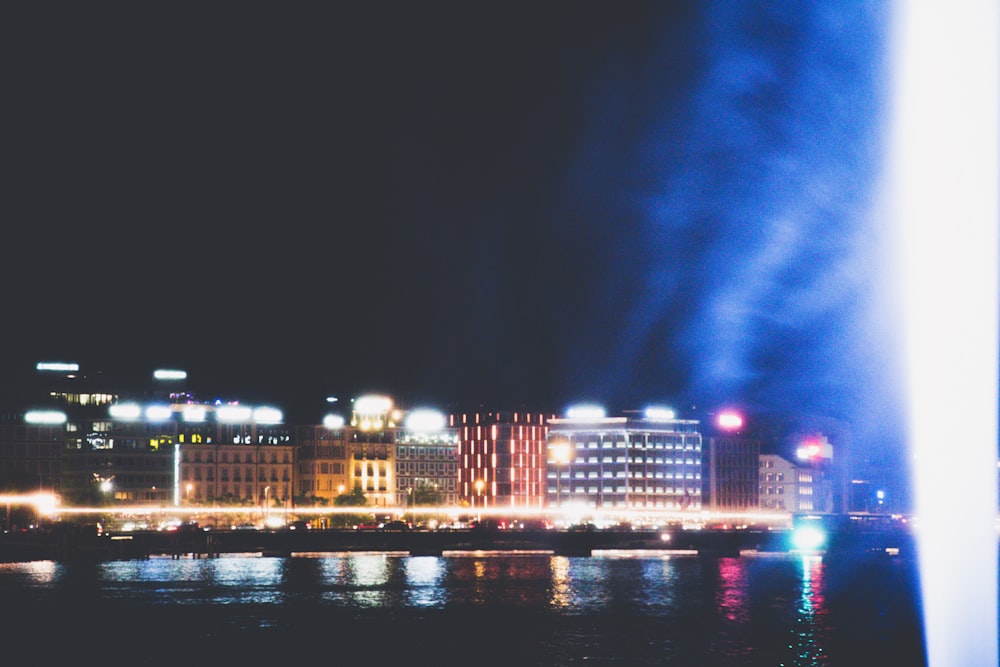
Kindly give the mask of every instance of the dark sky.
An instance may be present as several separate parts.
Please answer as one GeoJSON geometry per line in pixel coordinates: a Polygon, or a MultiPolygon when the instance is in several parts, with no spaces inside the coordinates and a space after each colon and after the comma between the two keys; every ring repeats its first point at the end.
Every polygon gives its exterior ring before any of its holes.
{"type": "Polygon", "coordinates": [[[882,442],[895,414],[884,330],[877,267],[879,233],[869,214],[880,149],[883,3],[704,3],[658,2],[432,3],[224,3],[9,5],[0,10],[3,62],[3,340],[0,369],[7,377],[43,358],[77,360],[87,368],[146,375],[160,365],[185,368],[198,392],[261,396],[287,406],[376,389],[410,405],[488,405],[555,410],[581,398],[628,410],[654,401],[704,413],[730,404],[794,429],[820,429],[850,443],[882,442]]]}

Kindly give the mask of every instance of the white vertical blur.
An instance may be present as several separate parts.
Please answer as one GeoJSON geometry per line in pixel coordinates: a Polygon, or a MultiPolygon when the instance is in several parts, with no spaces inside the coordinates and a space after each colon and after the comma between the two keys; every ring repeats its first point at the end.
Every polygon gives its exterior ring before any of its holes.
{"type": "Polygon", "coordinates": [[[1000,3],[995,0],[961,0],[946,2],[915,0],[896,5],[893,21],[892,122],[890,129],[891,206],[896,224],[904,314],[905,362],[918,543],[928,660],[931,666],[998,665],[997,537],[998,371],[998,163],[1000,3]]]}

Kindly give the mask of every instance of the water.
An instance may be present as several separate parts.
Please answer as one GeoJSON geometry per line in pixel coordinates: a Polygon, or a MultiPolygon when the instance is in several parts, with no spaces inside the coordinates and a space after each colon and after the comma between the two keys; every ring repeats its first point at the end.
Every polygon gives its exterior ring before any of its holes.
{"type": "Polygon", "coordinates": [[[35,665],[76,659],[107,664],[286,664],[309,661],[429,665],[924,665],[914,565],[906,559],[872,555],[850,561],[790,554],[713,559],[694,556],[582,557],[535,555],[412,557],[373,553],[284,558],[157,559],[98,563],[0,563],[0,595],[5,611],[5,647],[26,646],[35,665]]]}

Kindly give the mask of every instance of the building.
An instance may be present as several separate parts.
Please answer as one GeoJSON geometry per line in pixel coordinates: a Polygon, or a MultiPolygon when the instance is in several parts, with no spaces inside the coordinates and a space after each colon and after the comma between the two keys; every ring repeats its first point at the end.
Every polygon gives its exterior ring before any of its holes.
{"type": "Polygon", "coordinates": [[[446,427],[446,420],[443,414],[434,410],[421,409],[407,413],[402,427],[395,428],[396,504],[402,507],[410,507],[418,505],[456,505],[459,499],[458,488],[458,472],[459,438],[457,429],[446,427]]]}
{"type": "Polygon", "coordinates": [[[541,508],[546,504],[545,477],[547,461],[547,417],[541,413],[509,411],[491,411],[450,415],[449,423],[458,430],[458,487],[461,501],[475,507],[541,508]]]}
{"type": "Polygon", "coordinates": [[[0,414],[0,447],[2,451],[0,458],[0,490],[21,493],[44,490],[59,493],[62,487],[63,468],[62,464],[65,434],[66,413],[56,410],[40,411],[13,411],[0,414]]]}
{"type": "Polygon", "coordinates": [[[761,455],[759,463],[759,488],[760,506],[761,510],[786,511],[792,513],[833,513],[833,486],[829,478],[824,475],[823,471],[810,465],[796,465],[777,455],[761,455]]]}
{"type": "Polygon", "coordinates": [[[402,411],[396,409],[391,398],[377,395],[365,395],[354,400],[349,433],[348,447],[349,459],[348,482],[350,488],[360,488],[370,503],[379,506],[392,506],[396,504],[395,449],[395,428],[402,419],[402,411]]]}
{"type": "Polygon", "coordinates": [[[702,440],[698,421],[677,419],[671,410],[651,407],[639,417],[606,417],[602,407],[581,406],[569,410],[564,418],[548,419],[547,496],[549,506],[693,511],[702,509],[702,440]]]}
{"type": "Polygon", "coordinates": [[[323,425],[304,425],[294,427],[294,441],[297,445],[297,461],[296,490],[294,494],[297,503],[312,504],[324,504],[334,500],[337,496],[349,492],[352,488],[348,457],[350,433],[351,429],[346,427],[342,418],[332,419],[328,418],[323,425]]]}
{"type": "Polygon", "coordinates": [[[760,506],[759,489],[759,473],[760,441],[738,435],[716,435],[708,438],[708,451],[706,470],[707,480],[706,491],[708,508],[714,512],[743,512],[756,510],[760,506]]]}

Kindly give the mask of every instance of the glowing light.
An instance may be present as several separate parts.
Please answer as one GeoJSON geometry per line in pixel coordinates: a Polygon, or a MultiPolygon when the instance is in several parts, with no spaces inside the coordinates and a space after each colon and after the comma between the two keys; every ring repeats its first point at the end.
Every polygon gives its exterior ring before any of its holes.
{"type": "Polygon", "coordinates": [[[742,427],[744,423],[743,417],[734,412],[727,411],[720,414],[717,419],[717,425],[724,430],[736,430],[742,427]]]}
{"type": "Polygon", "coordinates": [[[916,2],[894,4],[894,81],[889,204],[899,251],[909,429],[916,497],[917,541],[928,665],[998,665],[998,585],[997,519],[998,291],[998,189],[1000,166],[997,156],[1000,79],[1000,5],[994,1],[916,2]]]}
{"type": "Polygon", "coordinates": [[[185,405],[182,409],[182,417],[185,422],[201,422],[205,421],[207,413],[207,408],[202,405],[185,405]]]}
{"type": "Polygon", "coordinates": [[[146,420],[156,422],[169,420],[173,412],[169,406],[161,405],[150,405],[145,408],[144,412],[146,420]]]}
{"type": "Polygon", "coordinates": [[[647,420],[654,421],[669,421],[675,419],[675,413],[672,409],[663,407],[652,406],[645,409],[644,415],[647,420]]]}
{"type": "Polygon", "coordinates": [[[796,456],[799,460],[808,461],[813,461],[821,459],[832,459],[833,454],[831,446],[824,437],[817,440],[810,440],[805,442],[796,449],[796,456]]]}
{"type": "Polygon", "coordinates": [[[826,543],[826,533],[817,526],[806,525],[795,529],[792,536],[792,544],[795,549],[801,551],[816,551],[821,549],[826,543]]]}
{"type": "Polygon", "coordinates": [[[253,410],[253,420],[260,424],[277,424],[282,422],[283,418],[283,414],[281,410],[272,407],[262,406],[253,410]]]}
{"type": "Polygon", "coordinates": [[[109,414],[112,418],[122,420],[134,420],[139,419],[142,414],[142,409],[138,404],[132,403],[120,403],[109,406],[109,414]]]}
{"type": "Polygon", "coordinates": [[[79,372],[79,364],[70,362],[38,362],[36,365],[36,370],[40,371],[59,372],[79,372]]]}
{"type": "Polygon", "coordinates": [[[327,414],[323,420],[323,424],[327,429],[334,430],[342,428],[345,424],[345,420],[342,416],[335,414],[327,414]]]}
{"type": "Polygon", "coordinates": [[[249,406],[233,405],[224,405],[216,408],[216,419],[221,422],[232,423],[249,421],[254,413],[249,406]]]}
{"type": "Polygon", "coordinates": [[[356,413],[367,415],[377,415],[386,413],[390,411],[392,407],[392,400],[388,397],[380,395],[365,395],[356,399],[354,409],[356,413]]]}
{"type": "Polygon", "coordinates": [[[574,453],[572,443],[566,440],[559,440],[550,443],[549,448],[552,456],[552,460],[560,465],[564,465],[568,463],[572,460],[574,453]]]}
{"type": "Polygon", "coordinates": [[[187,378],[187,372],[182,370],[162,369],[158,369],[153,372],[154,379],[164,381],[170,381],[183,380],[187,378]]]}
{"type": "Polygon", "coordinates": [[[445,428],[446,420],[443,413],[435,410],[427,409],[419,409],[411,412],[406,416],[405,427],[409,430],[426,433],[442,431],[445,428]]]}
{"type": "Polygon", "coordinates": [[[584,421],[597,421],[605,418],[605,410],[602,406],[590,404],[583,404],[569,407],[566,412],[566,417],[570,419],[584,421]]]}
{"type": "Polygon", "coordinates": [[[46,424],[51,425],[62,424],[66,422],[67,418],[66,414],[60,411],[52,410],[34,410],[25,413],[25,422],[33,424],[46,424]]]}

